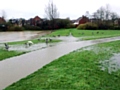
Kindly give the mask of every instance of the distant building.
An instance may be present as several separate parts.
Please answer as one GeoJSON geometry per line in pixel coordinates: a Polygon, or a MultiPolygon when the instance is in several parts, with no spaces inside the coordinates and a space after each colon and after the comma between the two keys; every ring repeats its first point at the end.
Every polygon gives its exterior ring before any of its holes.
{"type": "Polygon", "coordinates": [[[75,19],[73,24],[75,25],[84,24],[88,22],[90,22],[89,18],[85,16],[81,16],[83,17],[79,17],[76,21],[75,19]]]}
{"type": "Polygon", "coordinates": [[[27,20],[27,24],[33,26],[38,26],[42,21],[42,19],[38,16],[33,17],[35,18],[29,18],[31,19],[27,20]]]}
{"type": "Polygon", "coordinates": [[[1,24],[6,22],[4,18],[0,17],[0,24],[1,24]]]}

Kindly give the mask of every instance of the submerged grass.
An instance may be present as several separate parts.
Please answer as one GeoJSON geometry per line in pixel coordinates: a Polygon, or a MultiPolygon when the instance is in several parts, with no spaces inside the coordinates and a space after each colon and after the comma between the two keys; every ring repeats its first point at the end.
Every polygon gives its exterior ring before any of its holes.
{"type": "Polygon", "coordinates": [[[111,74],[108,73],[108,71],[102,71],[99,66],[99,61],[103,60],[103,61],[112,57],[113,55],[113,53],[120,53],[120,41],[112,41],[114,42],[104,43],[92,46],[92,48],[87,49],[85,48],[75,51],[67,55],[65,55],[61,57],[40,69],[34,73],[23,79],[11,85],[5,89],[3,90],[58,90],[56,89],[63,90],[120,90],[120,70],[111,74]]]}
{"type": "MultiPolygon", "coordinates": [[[[28,40],[20,41],[12,42],[8,42],[9,45],[13,45],[18,44],[16,45],[20,44],[24,44],[28,41],[31,41],[35,44],[41,43],[45,43],[45,39],[41,39],[40,41],[37,39],[31,39],[33,40],[28,40]]],[[[62,41],[60,40],[54,39],[50,42],[49,40],[49,43],[54,43],[62,41]]]]}
{"type": "MultiPolygon", "coordinates": [[[[28,47],[27,49],[29,50],[25,51],[27,50],[22,51],[18,50],[8,50],[8,51],[2,46],[4,45],[0,46],[0,61],[4,60],[11,57],[17,56],[30,52],[31,50],[30,51],[28,47]]],[[[26,42],[30,40],[24,40],[24,41],[10,42],[8,42],[8,45],[12,45],[12,47],[16,46],[19,46],[17,48],[21,48],[19,47],[21,44],[21,46],[25,47],[25,41],[26,42]]],[[[45,43],[45,41],[46,40],[42,39],[39,41],[36,39],[32,40],[31,40],[34,44],[45,43]]],[[[52,40],[52,41],[48,43],[56,43],[62,41],[60,40],[52,40]]],[[[25,48],[25,49],[26,49],[27,48],[25,48]]]]}

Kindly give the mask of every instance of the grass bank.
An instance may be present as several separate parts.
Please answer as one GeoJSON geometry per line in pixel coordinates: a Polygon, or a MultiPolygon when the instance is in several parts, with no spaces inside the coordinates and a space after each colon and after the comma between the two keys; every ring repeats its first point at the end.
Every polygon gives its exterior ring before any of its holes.
{"type": "Polygon", "coordinates": [[[3,90],[54,90],[52,89],[58,90],[56,89],[63,90],[71,90],[69,89],[76,90],[120,90],[120,70],[119,70],[116,72],[108,73],[108,70],[101,70],[99,61],[109,60],[113,55],[113,53],[120,53],[120,49],[119,44],[120,46],[120,41],[112,41],[114,42],[104,43],[100,44],[84,48],[74,51],[67,55],[65,55],[59,58],[47,65],[40,69],[34,73],[19,81],[11,85],[5,89],[3,90]]]}
{"type": "Polygon", "coordinates": [[[68,36],[70,33],[71,32],[74,37],[77,37],[81,39],[79,40],[90,40],[104,38],[113,37],[120,36],[120,30],[84,30],[70,29],[59,29],[61,30],[57,30],[48,35],[49,36],[58,36],[59,35],[64,36],[68,36]]]}
{"type": "Polygon", "coordinates": [[[14,51],[8,51],[1,48],[0,49],[0,61],[1,61],[8,58],[21,55],[27,53],[27,52],[14,51]]]}

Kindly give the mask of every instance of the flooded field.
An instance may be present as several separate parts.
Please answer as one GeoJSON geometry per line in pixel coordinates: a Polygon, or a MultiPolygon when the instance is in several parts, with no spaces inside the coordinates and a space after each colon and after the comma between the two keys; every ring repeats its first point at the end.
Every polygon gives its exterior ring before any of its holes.
{"type": "MultiPolygon", "coordinates": [[[[100,43],[113,41],[118,40],[120,40],[120,37],[104,39],[94,40],[87,41],[83,41],[77,42],[77,38],[74,37],[70,35],[71,36],[63,37],[58,37],[55,39],[60,39],[64,41],[64,42],[54,45],[51,47],[44,48],[40,50],[35,51],[19,56],[8,59],[1,61],[0,62],[0,80],[0,89],[2,89],[11,84],[23,78],[37,70],[47,64],[60,57],[73,51],[83,47],[100,43]]],[[[31,47],[29,47],[29,50],[35,50],[43,47],[47,45],[45,44],[40,44],[42,45],[36,44],[31,47]]],[[[28,50],[28,48],[26,48],[23,46],[14,46],[9,50],[28,50]]],[[[11,39],[12,41],[14,40],[12,39],[11,39]]],[[[87,49],[90,50],[90,49],[91,48],[87,49]]],[[[29,34],[28,35],[29,37],[29,34]]]]}
{"type": "Polygon", "coordinates": [[[0,32],[0,43],[6,42],[19,41],[31,39],[36,38],[43,35],[48,34],[51,32],[49,31],[20,31],[18,32],[0,32]]]}

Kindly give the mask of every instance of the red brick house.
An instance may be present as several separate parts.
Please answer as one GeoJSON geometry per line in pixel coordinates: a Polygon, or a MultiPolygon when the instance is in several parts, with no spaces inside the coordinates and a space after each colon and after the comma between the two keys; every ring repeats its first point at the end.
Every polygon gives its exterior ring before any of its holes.
{"type": "Polygon", "coordinates": [[[73,23],[76,25],[84,24],[88,22],[90,22],[89,18],[85,16],[83,16],[79,18],[73,23]]]}
{"type": "Polygon", "coordinates": [[[38,26],[42,21],[42,19],[38,16],[33,17],[35,18],[29,18],[31,19],[27,20],[27,24],[34,26],[38,26]]]}
{"type": "Polygon", "coordinates": [[[0,24],[2,24],[6,22],[4,18],[0,17],[0,24]]]}
{"type": "Polygon", "coordinates": [[[41,18],[39,16],[35,16],[33,19],[33,25],[36,26],[41,23],[41,18]]]}
{"type": "Polygon", "coordinates": [[[84,24],[90,21],[89,18],[85,17],[87,16],[81,16],[83,17],[79,20],[79,24],[84,24]]]}

